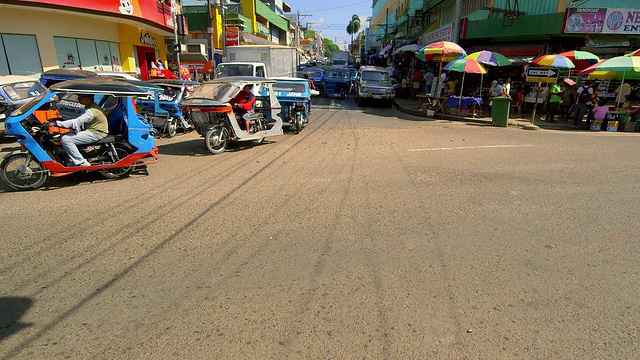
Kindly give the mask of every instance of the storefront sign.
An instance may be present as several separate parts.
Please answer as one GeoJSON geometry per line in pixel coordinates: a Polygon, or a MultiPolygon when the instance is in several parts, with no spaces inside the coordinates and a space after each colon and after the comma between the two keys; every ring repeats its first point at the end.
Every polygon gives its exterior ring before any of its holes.
{"type": "Polygon", "coordinates": [[[621,34],[636,35],[640,34],[640,9],[622,8],[568,8],[566,11],[563,33],[613,34],[621,34]]]}
{"type": "Polygon", "coordinates": [[[266,37],[270,37],[270,35],[269,28],[265,25],[261,23],[257,23],[258,34],[262,35],[266,37]]]}
{"type": "Polygon", "coordinates": [[[27,5],[33,5],[31,3],[38,3],[61,8],[74,8],[85,11],[90,10],[99,12],[130,16],[135,17],[156,23],[170,29],[173,29],[173,23],[172,10],[170,6],[160,1],[154,0],[96,0],[88,1],[66,0],[16,0],[15,3],[27,5]]]}
{"type": "Polygon", "coordinates": [[[433,31],[424,34],[419,38],[418,43],[419,45],[424,46],[435,42],[444,41],[452,41],[452,34],[453,24],[448,24],[450,25],[445,26],[433,31]]]}
{"type": "Polygon", "coordinates": [[[226,46],[234,46],[239,45],[239,27],[226,27],[226,46]]]}
{"type": "Polygon", "coordinates": [[[157,40],[148,33],[142,33],[140,36],[140,42],[143,44],[149,45],[155,47],[158,45],[157,40]]]}

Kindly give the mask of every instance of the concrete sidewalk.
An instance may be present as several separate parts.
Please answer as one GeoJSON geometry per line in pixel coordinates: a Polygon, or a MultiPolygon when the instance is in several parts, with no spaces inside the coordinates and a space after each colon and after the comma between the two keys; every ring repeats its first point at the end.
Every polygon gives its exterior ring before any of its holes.
{"type": "MultiPolygon", "coordinates": [[[[545,112],[541,113],[536,113],[536,119],[533,125],[531,123],[531,113],[525,114],[511,114],[508,122],[508,126],[516,126],[521,128],[530,129],[575,130],[583,130],[583,126],[573,126],[573,119],[566,121],[560,116],[556,117],[556,122],[552,123],[548,123],[538,119],[544,118],[545,112]]],[[[428,118],[425,110],[417,110],[419,100],[403,99],[396,98],[394,102],[397,108],[402,112],[425,118],[425,120],[430,120],[433,118],[428,118]]],[[[479,123],[490,125],[492,121],[491,117],[482,117],[460,116],[441,113],[436,113],[433,119],[479,123]]]]}

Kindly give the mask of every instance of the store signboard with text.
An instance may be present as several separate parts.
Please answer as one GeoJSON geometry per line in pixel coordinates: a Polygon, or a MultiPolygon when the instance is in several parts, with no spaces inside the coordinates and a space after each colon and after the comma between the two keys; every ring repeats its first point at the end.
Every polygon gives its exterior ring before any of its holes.
{"type": "Polygon", "coordinates": [[[574,34],[617,34],[640,35],[640,8],[567,8],[565,15],[565,20],[563,28],[563,33],[574,34]]]}
{"type": "Polygon", "coordinates": [[[421,47],[422,46],[428,45],[435,42],[444,41],[452,41],[452,36],[453,24],[448,24],[450,25],[445,26],[433,31],[425,33],[419,38],[418,43],[421,47]]]}
{"type": "Polygon", "coordinates": [[[18,4],[22,3],[26,6],[38,3],[45,5],[49,7],[54,6],[61,8],[75,8],[79,11],[94,11],[134,17],[143,20],[151,21],[170,29],[174,29],[174,24],[171,6],[154,0],[94,0],[88,1],[66,0],[17,0],[14,2],[18,4]]]}
{"type": "Polygon", "coordinates": [[[236,46],[240,44],[239,37],[239,27],[226,27],[226,46],[236,46]]]}

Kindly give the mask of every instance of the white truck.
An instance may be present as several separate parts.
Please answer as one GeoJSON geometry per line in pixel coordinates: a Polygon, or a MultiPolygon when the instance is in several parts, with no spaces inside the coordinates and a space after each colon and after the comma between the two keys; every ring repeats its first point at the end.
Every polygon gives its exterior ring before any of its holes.
{"type": "Polygon", "coordinates": [[[237,76],[278,77],[295,77],[297,56],[296,48],[278,45],[239,45],[226,47],[226,55],[227,61],[221,63],[216,66],[216,77],[237,76]]]}
{"type": "Polygon", "coordinates": [[[331,66],[334,68],[345,68],[345,70],[348,66],[349,58],[349,52],[345,51],[333,51],[332,55],[331,66]]]}

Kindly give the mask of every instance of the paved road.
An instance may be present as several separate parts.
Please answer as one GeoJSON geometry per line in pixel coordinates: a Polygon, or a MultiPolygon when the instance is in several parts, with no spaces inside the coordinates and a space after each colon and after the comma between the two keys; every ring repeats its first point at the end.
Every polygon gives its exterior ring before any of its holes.
{"type": "Polygon", "coordinates": [[[51,180],[43,190],[19,193],[0,189],[0,245],[0,359],[71,358],[153,358],[280,359],[284,358],[391,359],[635,358],[638,353],[640,228],[638,224],[638,134],[628,134],[522,130],[442,121],[419,121],[394,109],[356,108],[353,101],[320,100],[313,108],[312,123],[300,135],[286,134],[258,147],[236,148],[221,155],[208,155],[202,139],[193,133],[158,141],[162,161],[149,167],[150,176],[135,175],[120,181],[103,181],[96,175],[77,175],[51,180]]]}

